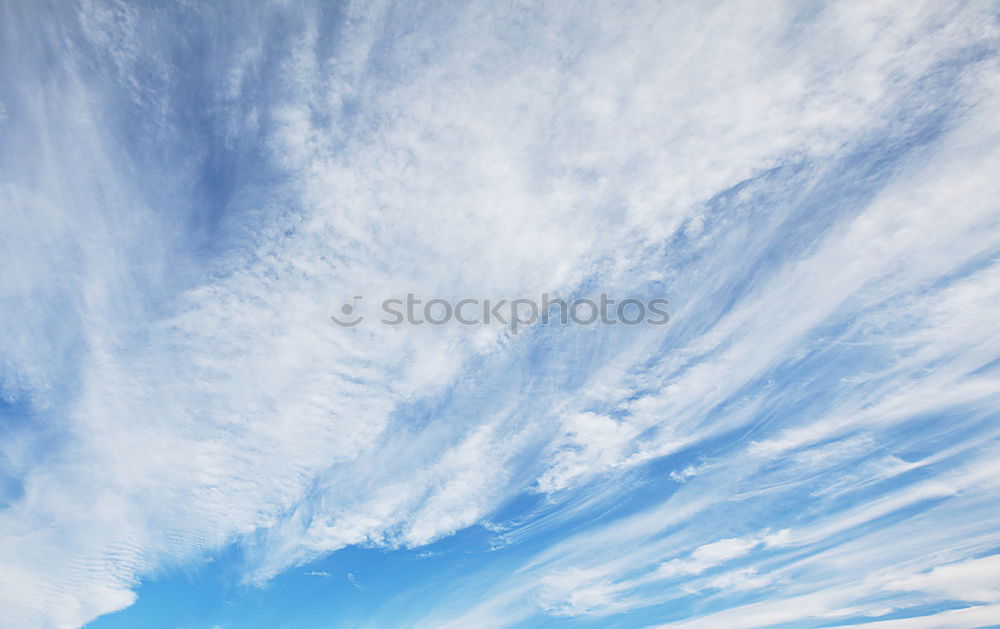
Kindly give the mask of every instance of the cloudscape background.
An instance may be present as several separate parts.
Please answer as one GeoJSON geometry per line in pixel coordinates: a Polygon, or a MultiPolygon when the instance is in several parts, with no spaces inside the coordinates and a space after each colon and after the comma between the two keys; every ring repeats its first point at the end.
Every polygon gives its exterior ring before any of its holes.
{"type": "Polygon", "coordinates": [[[1000,66],[1000,7],[993,1],[735,2],[164,2],[4,0],[0,16],[0,627],[116,628],[543,627],[981,627],[1000,624],[1000,66]],[[533,326],[513,336],[502,326],[333,326],[328,317],[352,297],[411,293],[448,299],[599,295],[670,300],[668,326],[533,326]]]}

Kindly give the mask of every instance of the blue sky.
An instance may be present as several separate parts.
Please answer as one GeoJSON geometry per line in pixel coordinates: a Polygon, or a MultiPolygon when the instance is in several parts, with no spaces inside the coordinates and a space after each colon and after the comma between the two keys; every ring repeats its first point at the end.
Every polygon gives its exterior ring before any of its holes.
{"type": "Polygon", "coordinates": [[[515,3],[127,2],[0,2],[0,626],[195,629],[376,627],[957,628],[1000,626],[1000,332],[1000,21],[996,2],[745,2],[515,3]],[[428,298],[666,298],[669,325],[532,325],[513,335],[505,325],[381,326],[370,311],[381,299],[411,293],[428,298]],[[358,327],[339,328],[328,318],[357,295],[368,310],[358,327]]]}

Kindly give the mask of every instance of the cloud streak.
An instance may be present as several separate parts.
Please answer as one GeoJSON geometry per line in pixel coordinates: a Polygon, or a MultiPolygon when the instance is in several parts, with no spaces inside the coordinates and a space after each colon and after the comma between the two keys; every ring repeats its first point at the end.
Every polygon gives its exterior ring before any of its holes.
{"type": "Polygon", "coordinates": [[[970,627],[992,612],[996,591],[976,584],[992,573],[998,540],[987,515],[997,507],[996,436],[1000,229],[993,172],[1000,171],[996,19],[984,4],[733,4],[457,5],[270,3],[248,10],[180,4],[156,10],[115,1],[4,7],[4,56],[22,60],[0,71],[0,268],[3,439],[0,454],[0,605],[18,626],[73,627],[134,603],[139,582],[240,546],[242,582],[256,586],[348,546],[415,549],[486,523],[495,536],[477,569],[430,588],[441,595],[400,613],[412,626],[504,626],[547,618],[603,618],[634,625],[760,627],[787,622],[892,625],[901,614],[970,627]],[[670,299],[670,326],[535,326],[512,336],[501,327],[335,327],[327,319],[351,295],[591,296],[601,292],[670,299]]]}

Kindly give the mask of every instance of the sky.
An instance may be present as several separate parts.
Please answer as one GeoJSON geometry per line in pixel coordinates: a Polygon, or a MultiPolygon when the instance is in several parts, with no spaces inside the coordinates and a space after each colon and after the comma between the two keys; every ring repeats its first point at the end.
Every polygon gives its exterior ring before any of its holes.
{"type": "Polygon", "coordinates": [[[1000,626],[1000,52],[1000,5],[992,1],[407,2],[0,0],[0,626],[15,628],[271,629],[388,628],[964,628],[1000,626]],[[386,325],[377,320],[380,300],[412,294],[427,299],[596,299],[601,293],[620,299],[667,299],[668,324],[568,324],[386,325]],[[330,320],[348,304],[365,320],[346,328],[330,320]]]}

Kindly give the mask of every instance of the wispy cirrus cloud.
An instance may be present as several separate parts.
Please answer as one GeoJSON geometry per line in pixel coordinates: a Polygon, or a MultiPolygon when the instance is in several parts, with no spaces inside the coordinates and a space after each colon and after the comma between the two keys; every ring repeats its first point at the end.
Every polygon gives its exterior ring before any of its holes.
{"type": "Polygon", "coordinates": [[[996,504],[994,457],[998,299],[996,21],[983,5],[866,3],[810,7],[787,4],[529,6],[272,3],[245,10],[181,5],[157,10],[113,2],[4,8],[5,56],[23,60],[0,71],[3,341],[0,380],[11,428],[3,440],[2,605],[22,625],[75,626],[132,603],[139,580],[238,543],[245,552],[242,579],[255,585],[345,546],[419,547],[493,519],[498,550],[516,568],[498,577],[492,564],[438,588],[477,592],[407,611],[406,618],[432,626],[506,626],[537,616],[625,618],[641,624],[756,626],[796,621],[853,622],[917,609],[966,627],[995,601],[962,582],[990,566],[997,542],[985,516],[996,504]],[[500,328],[336,328],[328,314],[362,289],[366,295],[418,293],[447,297],[665,293],[673,310],[667,327],[536,327],[514,337],[500,328]],[[497,515],[525,495],[539,505],[509,519],[497,515]],[[949,601],[969,605],[963,612],[930,608],[949,601]]]}

